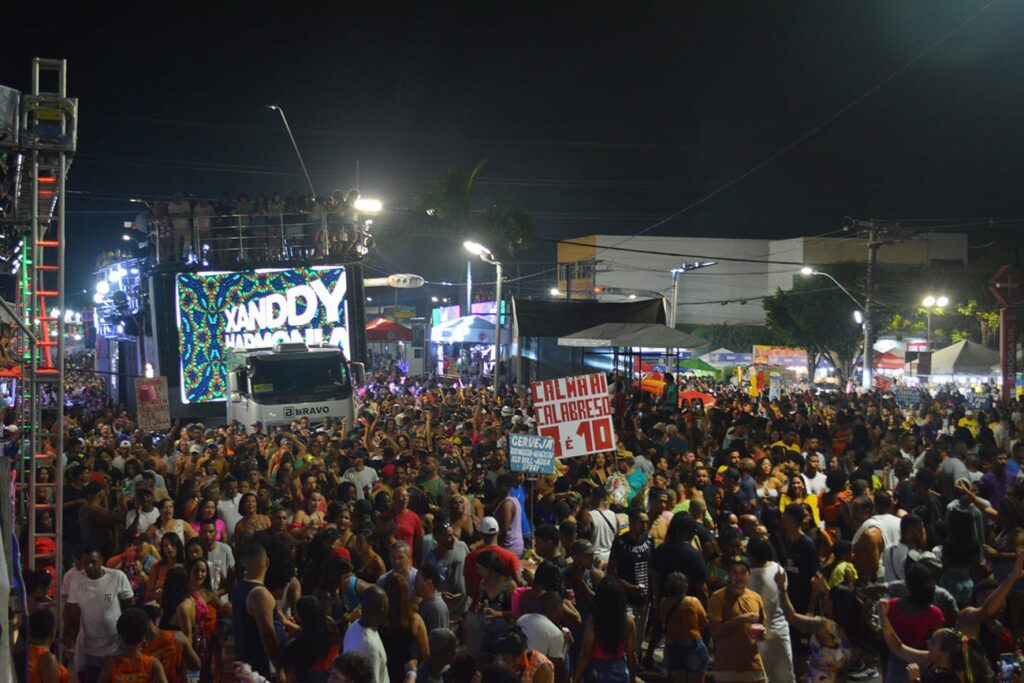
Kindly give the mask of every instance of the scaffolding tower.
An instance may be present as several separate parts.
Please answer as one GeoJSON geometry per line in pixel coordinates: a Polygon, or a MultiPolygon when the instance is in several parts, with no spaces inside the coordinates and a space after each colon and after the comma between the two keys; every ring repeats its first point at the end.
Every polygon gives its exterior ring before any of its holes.
{"type": "Polygon", "coordinates": [[[13,272],[17,276],[15,318],[21,374],[16,395],[18,436],[17,461],[1,469],[5,479],[13,469],[17,475],[16,500],[2,507],[2,521],[9,578],[19,575],[22,568],[50,570],[59,589],[63,571],[62,521],[64,470],[62,463],[64,448],[64,338],[62,322],[65,306],[65,217],[67,172],[77,144],[78,99],[67,97],[67,60],[35,58],[31,66],[31,93],[6,94],[17,99],[17,121],[0,136],[0,146],[12,156],[14,211],[3,219],[5,230],[16,239],[13,272]],[[11,555],[12,533],[26,540],[18,558],[11,555]],[[52,516],[52,528],[42,531],[36,523],[45,512],[52,516]],[[38,472],[46,466],[55,474],[47,483],[38,482],[38,472]]]}

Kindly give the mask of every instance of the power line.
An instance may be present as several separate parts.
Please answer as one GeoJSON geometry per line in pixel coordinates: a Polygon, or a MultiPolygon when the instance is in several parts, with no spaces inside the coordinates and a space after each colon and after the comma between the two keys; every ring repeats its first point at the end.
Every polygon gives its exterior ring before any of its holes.
{"type": "MultiPolygon", "coordinates": [[[[784,265],[805,266],[805,262],[789,261],[779,261],[763,259],[696,254],[691,254],[645,249],[636,249],[617,246],[597,247],[601,251],[611,250],[625,252],[698,259],[778,265],[784,265]]],[[[540,241],[578,246],[593,247],[596,245],[570,240],[559,240],[551,238],[536,238],[540,241]]]]}
{"type": "Polygon", "coordinates": [[[994,4],[994,0],[989,1],[951,30],[919,52],[915,56],[874,86],[813,127],[795,140],[773,153],[744,172],[714,190],[668,216],[614,245],[618,246],[659,227],[703,204],[725,191],[736,185],[812,137],[832,123],[868,99],[892,81],[904,73],[940,45],[958,33],[994,4]]]}

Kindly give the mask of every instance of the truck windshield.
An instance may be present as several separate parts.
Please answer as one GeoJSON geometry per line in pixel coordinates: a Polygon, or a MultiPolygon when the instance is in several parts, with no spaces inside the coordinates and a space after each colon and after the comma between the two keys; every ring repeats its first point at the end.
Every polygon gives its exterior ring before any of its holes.
{"type": "Polygon", "coordinates": [[[253,398],[266,403],[284,403],[317,400],[339,400],[351,398],[352,388],[348,368],[342,357],[334,354],[300,354],[293,359],[278,357],[270,358],[258,356],[250,360],[251,373],[250,380],[253,398]]]}

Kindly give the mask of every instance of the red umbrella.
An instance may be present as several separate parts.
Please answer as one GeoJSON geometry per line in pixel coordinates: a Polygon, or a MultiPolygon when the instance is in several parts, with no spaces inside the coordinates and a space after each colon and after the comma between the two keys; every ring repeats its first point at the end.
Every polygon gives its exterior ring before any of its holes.
{"type": "Polygon", "coordinates": [[[413,338],[411,329],[389,320],[382,318],[378,318],[366,324],[367,342],[374,343],[385,343],[402,341],[405,342],[411,342],[413,338]]]}

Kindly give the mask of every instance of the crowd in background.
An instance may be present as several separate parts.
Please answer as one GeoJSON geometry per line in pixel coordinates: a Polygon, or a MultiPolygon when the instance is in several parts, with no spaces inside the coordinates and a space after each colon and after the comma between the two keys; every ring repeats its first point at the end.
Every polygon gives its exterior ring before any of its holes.
{"type": "MultiPolygon", "coordinates": [[[[617,428],[616,450],[557,462],[554,474],[528,477],[509,470],[508,435],[534,432],[537,423],[528,390],[463,387],[378,375],[360,390],[360,407],[353,422],[299,420],[284,426],[176,424],[164,434],[138,431],[126,410],[108,404],[68,410],[63,548],[69,568],[59,588],[45,571],[28,573],[28,654],[38,680],[53,683],[67,665],[86,683],[98,680],[263,680],[297,682],[623,681],[666,677],[673,682],[714,681],[976,681],[1011,680],[1024,628],[1024,506],[1022,417],[1020,403],[975,413],[956,392],[927,395],[920,408],[901,410],[890,395],[825,393],[793,388],[774,401],[715,384],[715,405],[677,401],[680,387],[671,380],[660,397],[629,391],[613,377],[609,396],[617,428]],[[52,608],[64,609],[65,662],[54,656],[52,608]]],[[[40,513],[39,528],[52,528],[53,520],[40,513]]]]}
{"type": "Polygon", "coordinates": [[[345,254],[357,245],[359,234],[359,216],[354,205],[360,194],[355,189],[347,193],[337,190],[330,194],[317,198],[294,191],[285,197],[277,191],[269,196],[225,193],[216,201],[206,198],[195,198],[176,191],[169,201],[157,199],[136,220],[136,228],[159,241],[160,262],[181,263],[190,259],[216,261],[245,261],[345,254]]]}

